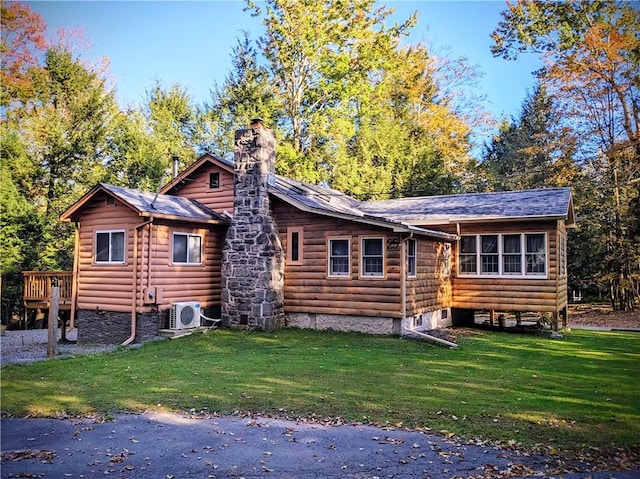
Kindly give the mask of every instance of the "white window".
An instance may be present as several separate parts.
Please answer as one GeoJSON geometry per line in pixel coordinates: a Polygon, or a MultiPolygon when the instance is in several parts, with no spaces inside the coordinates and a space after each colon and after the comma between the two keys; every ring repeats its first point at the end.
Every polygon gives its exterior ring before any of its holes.
{"type": "Polygon", "coordinates": [[[417,250],[416,252],[417,243],[415,239],[408,239],[406,244],[407,244],[406,254],[407,268],[407,277],[417,277],[417,250]]]}
{"type": "Polygon", "coordinates": [[[503,252],[502,256],[503,268],[503,274],[516,275],[522,275],[522,235],[516,234],[502,235],[503,252]]]}
{"type": "Polygon", "coordinates": [[[459,274],[477,274],[477,237],[475,236],[463,236],[459,242],[459,274]]]}
{"type": "Polygon", "coordinates": [[[481,263],[481,274],[494,275],[499,274],[499,263],[498,240],[498,235],[480,235],[481,249],[481,253],[480,257],[481,263]]]}
{"type": "Polygon", "coordinates": [[[527,266],[526,270],[526,274],[533,274],[540,275],[546,274],[546,239],[544,234],[525,234],[526,242],[526,262],[527,266]]]}
{"type": "Polygon", "coordinates": [[[361,272],[362,276],[375,277],[384,277],[384,238],[378,238],[362,238],[361,243],[361,272]]]}
{"type": "Polygon", "coordinates": [[[338,277],[350,277],[350,240],[347,238],[330,238],[328,241],[328,264],[329,276],[338,277]]]}
{"type": "Polygon", "coordinates": [[[202,259],[202,236],[193,234],[183,233],[173,233],[173,264],[200,264],[202,259]]]}
{"type": "Polygon", "coordinates": [[[112,263],[123,264],[125,261],[125,230],[115,230],[113,231],[96,231],[95,250],[95,263],[112,263]]]}
{"type": "Polygon", "coordinates": [[[462,236],[459,242],[458,259],[458,270],[460,275],[487,276],[518,276],[522,277],[537,276],[547,276],[547,242],[545,233],[518,233],[516,234],[502,234],[468,235],[462,236]]]}

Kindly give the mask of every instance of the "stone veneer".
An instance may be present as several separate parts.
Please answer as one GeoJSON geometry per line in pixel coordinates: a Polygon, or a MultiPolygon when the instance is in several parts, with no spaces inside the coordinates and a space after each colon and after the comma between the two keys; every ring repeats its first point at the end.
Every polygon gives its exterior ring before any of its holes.
{"type": "MultiPolygon", "coordinates": [[[[131,333],[131,313],[90,310],[79,310],[76,319],[76,325],[78,333],[77,340],[79,344],[120,344],[129,338],[131,333]]],[[[139,343],[158,338],[160,328],[164,320],[162,312],[151,312],[149,313],[138,313],[136,319],[136,335],[135,342],[139,343]]]]}
{"type": "Polygon", "coordinates": [[[224,324],[233,327],[268,331],[284,325],[284,256],[275,222],[271,214],[268,190],[268,183],[275,173],[275,140],[272,132],[258,123],[247,129],[238,130],[235,135],[235,189],[233,218],[227,232],[222,253],[222,299],[221,316],[224,324]]]}

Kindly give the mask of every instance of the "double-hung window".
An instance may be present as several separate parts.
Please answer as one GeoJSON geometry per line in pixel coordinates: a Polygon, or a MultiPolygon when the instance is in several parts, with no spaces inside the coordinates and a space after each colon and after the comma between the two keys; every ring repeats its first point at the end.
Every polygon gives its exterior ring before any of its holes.
{"type": "Polygon", "coordinates": [[[173,233],[173,254],[172,256],[174,264],[200,264],[202,259],[202,236],[200,235],[184,233],[173,233]]]}
{"type": "Polygon", "coordinates": [[[547,276],[547,242],[545,233],[523,233],[513,234],[463,235],[459,243],[458,260],[458,271],[460,275],[489,276],[519,276],[524,277],[547,276]]]}
{"type": "Polygon", "coordinates": [[[378,237],[376,238],[362,238],[361,247],[361,275],[369,277],[384,277],[384,238],[378,237]]]}
{"type": "Polygon", "coordinates": [[[502,250],[503,274],[512,275],[518,275],[522,274],[522,248],[521,241],[522,235],[516,234],[502,235],[503,252],[502,250]]]}
{"type": "Polygon", "coordinates": [[[331,277],[350,277],[350,240],[347,238],[330,238],[328,241],[328,275],[331,277]]]}
{"type": "Polygon", "coordinates": [[[544,234],[531,234],[529,235],[525,235],[526,239],[526,274],[533,274],[537,275],[546,273],[546,243],[544,234]]]}
{"type": "Polygon", "coordinates": [[[482,251],[480,256],[481,262],[481,274],[494,275],[499,273],[499,262],[498,239],[498,235],[482,235],[480,238],[482,251]]]}
{"type": "Polygon", "coordinates": [[[478,270],[477,267],[477,238],[474,234],[473,236],[464,236],[460,239],[459,246],[459,274],[476,274],[478,270]]]}
{"type": "Polygon", "coordinates": [[[449,277],[451,273],[451,244],[446,242],[443,246],[443,267],[442,269],[443,277],[449,277]]]}
{"type": "Polygon", "coordinates": [[[95,263],[110,263],[123,264],[125,261],[125,230],[116,230],[114,231],[96,231],[96,240],[95,263]]]}

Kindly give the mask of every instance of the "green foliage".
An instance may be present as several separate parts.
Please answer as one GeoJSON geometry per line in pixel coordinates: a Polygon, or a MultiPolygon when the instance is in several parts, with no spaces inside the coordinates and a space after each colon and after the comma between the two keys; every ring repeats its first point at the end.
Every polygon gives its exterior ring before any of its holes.
{"type": "Polygon", "coordinates": [[[638,74],[640,63],[640,11],[629,2],[576,0],[568,2],[541,2],[530,0],[522,0],[509,5],[493,34],[494,44],[492,52],[507,59],[515,59],[519,54],[532,52],[543,56],[547,66],[538,73],[562,114],[557,121],[568,133],[564,136],[575,145],[574,157],[582,161],[584,174],[597,188],[596,195],[600,201],[593,209],[585,209],[587,223],[593,225],[591,245],[598,241],[595,251],[606,252],[599,262],[598,280],[606,285],[611,294],[612,305],[617,309],[633,309],[640,299],[638,281],[640,277],[640,245],[630,237],[629,225],[634,223],[633,209],[628,208],[638,196],[636,184],[640,179],[640,85],[638,74]]]}
{"type": "Polygon", "coordinates": [[[277,168],[281,174],[313,183],[324,183],[360,198],[384,198],[414,194],[449,193],[469,186],[467,169],[475,167],[469,152],[470,119],[443,84],[473,83],[475,72],[461,60],[446,62],[431,56],[424,45],[401,46],[401,41],[417,23],[415,14],[401,24],[387,25],[391,11],[384,6],[376,7],[372,0],[352,0],[345,2],[296,2],[273,0],[260,5],[248,2],[249,8],[257,15],[263,15],[267,33],[259,42],[267,63],[265,67],[275,88],[277,114],[272,115],[279,141],[277,168]]]}
{"type": "Polygon", "coordinates": [[[253,118],[262,118],[265,124],[272,128],[276,127],[279,114],[276,93],[269,80],[269,74],[265,67],[258,65],[258,53],[249,37],[248,33],[244,31],[244,37],[239,39],[232,52],[232,68],[221,87],[215,86],[211,93],[211,102],[205,105],[203,114],[208,137],[204,148],[213,153],[223,157],[234,150],[233,140],[233,133],[236,129],[247,127],[253,118]]]}
{"type": "Polygon", "coordinates": [[[152,135],[156,150],[164,155],[167,167],[170,167],[171,156],[178,156],[182,167],[191,164],[196,157],[196,151],[194,145],[200,143],[201,133],[198,116],[189,96],[184,88],[177,84],[172,85],[168,90],[164,89],[159,80],[151,90],[147,92],[147,100],[143,110],[146,121],[152,131],[152,135]]]}
{"type": "Polygon", "coordinates": [[[557,127],[559,120],[559,115],[544,87],[539,83],[523,102],[522,110],[518,119],[514,119],[501,125],[499,132],[485,148],[482,166],[488,180],[490,189],[498,191],[564,186],[574,185],[579,173],[579,168],[573,158],[575,146],[565,130],[557,127]]]}
{"type": "Polygon", "coordinates": [[[457,351],[432,344],[399,338],[306,330],[281,330],[270,334],[220,330],[172,341],[156,342],[110,354],[2,368],[2,409],[14,415],[105,414],[121,411],[178,410],[206,410],[226,414],[237,410],[266,414],[285,414],[289,417],[340,417],[347,421],[369,421],[382,425],[402,423],[406,427],[428,427],[435,431],[446,430],[470,439],[517,441],[529,446],[552,443],[564,450],[615,443],[619,445],[634,445],[640,432],[640,396],[632,375],[640,358],[640,336],[633,333],[573,331],[562,340],[502,333],[469,333],[460,339],[457,351]],[[171,358],[171,368],[166,367],[166,358],[171,358]]]}

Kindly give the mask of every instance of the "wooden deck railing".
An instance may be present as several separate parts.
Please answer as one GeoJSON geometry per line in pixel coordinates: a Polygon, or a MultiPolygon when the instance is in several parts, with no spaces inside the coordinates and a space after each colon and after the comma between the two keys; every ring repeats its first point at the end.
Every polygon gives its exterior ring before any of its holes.
{"type": "Polygon", "coordinates": [[[34,271],[23,272],[24,278],[24,287],[23,298],[26,307],[42,307],[47,304],[51,295],[51,281],[53,277],[58,277],[59,295],[59,299],[60,305],[70,305],[72,300],[72,288],[73,274],[69,271],[39,272],[34,271]]]}

